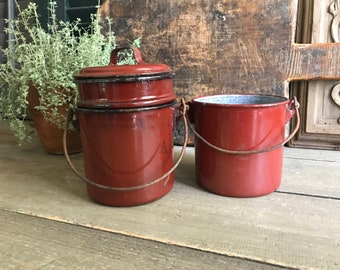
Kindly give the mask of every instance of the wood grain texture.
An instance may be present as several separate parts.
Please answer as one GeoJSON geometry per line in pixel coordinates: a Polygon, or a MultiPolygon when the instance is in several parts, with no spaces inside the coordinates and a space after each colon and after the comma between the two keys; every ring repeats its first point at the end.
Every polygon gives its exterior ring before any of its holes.
{"type": "Polygon", "coordinates": [[[297,16],[297,0],[254,0],[250,1],[224,0],[205,1],[199,0],[181,1],[177,0],[141,1],[129,1],[110,0],[110,12],[114,23],[113,27],[120,43],[141,36],[143,41],[143,53],[148,62],[164,62],[173,68],[176,73],[175,84],[176,93],[189,99],[195,96],[225,93],[261,93],[287,95],[285,81],[320,79],[340,79],[340,44],[295,44],[295,35],[297,16]]]}
{"type": "Polygon", "coordinates": [[[0,240],[0,266],[2,270],[14,269],[129,269],[149,270],[154,269],[203,269],[207,270],[226,269],[246,270],[251,269],[281,269],[278,267],[244,260],[182,247],[164,244],[159,242],[150,241],[103,231],[90,229],[85,227],[28,216],[0,210],[1,229],[0,240]]]}
{"type": "Polygon", "coordinates": [[[291,50],[287,67],[287,75],[286,80],[290,81],[307,80],[314,80],[318,79],[327,80],[335,80],[340,79],[340,43],[327,43],[319,44],[315,44],[292,44],[291,50]]]}
{"type": "Polygon", "coordinates": [[[129,0],[125,1],[111,0],[111,15],[113,19],[113,28],[120,44],[140,36],[142,37],[142,49],[144,57],[147,62],[164,62],[174,69],[176,76],[174,80],[174,89],[179,97],[184,97],[188,100],[196,96],[226,93],[260,93],[286,95],[284,81],[286,77],[286,66],[290,53],[290,46],[294,39],[294,32],[297,0],[254,0],[250,1],[222,0],[214,0],[210,1],[198,0],[183,1],[179,0],[137,1],[129,0]]]}

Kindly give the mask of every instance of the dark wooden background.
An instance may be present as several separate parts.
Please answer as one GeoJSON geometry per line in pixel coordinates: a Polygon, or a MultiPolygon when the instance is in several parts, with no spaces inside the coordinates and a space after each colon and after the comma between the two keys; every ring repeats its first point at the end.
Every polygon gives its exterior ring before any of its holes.
{"type": "Polygon", "coordinates": [[[223,93],[258,93],[287,95],[284,82],[286,73],[287,61],[294,35],[297,1],[285,0],[249,0],[245,1],[235,0],[185,0],[159,0],[155,1],[141,0],[110,0],[110,8],[113,25],[119,44],[123,44],[138,37],[142,36],[142,53],[147,62],[162,62],[172,67],[176,74],[174,81],[174,89],[177,95],[188,100],[196,96],[223,93]]]}

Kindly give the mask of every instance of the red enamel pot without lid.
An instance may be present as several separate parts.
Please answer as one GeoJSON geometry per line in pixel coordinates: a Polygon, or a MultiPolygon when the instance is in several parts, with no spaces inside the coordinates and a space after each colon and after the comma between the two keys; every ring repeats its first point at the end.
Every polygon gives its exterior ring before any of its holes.
{"type": "Polygon", "coordinates": [[[273,192],[280,186],[282,173],[283,159],[283,145],[285,134],[285,125],[297,111],[291,108],[293,102],[283,97],[259,95],[217,95],[195,98],[192,102],[193,114],[196,135],[195,144],[195,156],[196,178],[199,185],[216,194],[234,197],[254,197],[263,195],[273,192]]]}
{"type": "Polygon", "coordinates": [[[167,178],[157,180],[169,171],[173,166],[173,141],[172,137],[173,125],[173,105],[176,97],[172,89],[173,72],[166,65],[160,64],[144,64],[139,49],[133,49],[137,64],[117,66],[118,53],[123,49],[117,49],[112,52],[110,65],[101,67],[91,67],[83,69],[75,78],[79,91],[79,101],[77,110],[79,119],[84,157],[85,174],[90,183],[87,184],[88,195],[94,200],[99,203],[112,206],[131,206],[143,204],[156,200],[164,196],[172,189],[174,181],[174,175],[172,172],[167,178]]]}

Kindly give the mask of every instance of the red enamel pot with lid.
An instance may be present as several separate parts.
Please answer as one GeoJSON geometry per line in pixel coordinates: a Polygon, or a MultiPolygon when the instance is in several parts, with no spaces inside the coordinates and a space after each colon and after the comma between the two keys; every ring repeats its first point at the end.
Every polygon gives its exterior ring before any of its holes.
{"type": "Polygon", "coordinates": [[[95,67],[91,67],[81,70],[79,74],[75,76],[79,93],[79,99],[78,106],[84,108],[132,108],[150,106],[169,103],[174,101],[176,97],[173,91],[172,80],[174,75],[170,68],[164,64],[150,64],[143,61],[140,51],[137,48],[133,49],[137,65],[117,65],[119,54],[125,48],[113,50],[111,55],[110,64],[106,66],[95,67]]]}
{"type": "Polygon", "coordinates": [[[172,79],[174,75],[170,68],[163,64],[148,64],[143,61],[139,49],[133,49],[137,65],[117,65],[118,54],[122,49],[117,49],[112,52],[110,64],[106,66],[84,68],[75,78],[79,93],[79,101],[77,111],[79,119],[84,158],[85,179],[89,196],[95,201],[102,204],[113,206],[131,206],[143,204],[154,201],[164,196],[172,189],[174,181],[173,142],[172,134],[173,130],[174,104],[176,97],[172,88],[172,79]]]}

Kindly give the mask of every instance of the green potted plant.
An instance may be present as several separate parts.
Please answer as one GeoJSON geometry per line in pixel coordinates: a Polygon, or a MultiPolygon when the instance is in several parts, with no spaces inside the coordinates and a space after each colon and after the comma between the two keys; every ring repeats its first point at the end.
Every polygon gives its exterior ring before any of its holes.
{"type": "MultiPolygon", "coordinates": [[[[40,24],[36,3],[29,3],[26,9],[21,9],[18,5],[18,15],[16,19],[7,21],[5,32],[13,34],[14,40],[9,41],[9,47],[2,50],[7,60],[6,63],[0,65],[0,119],[4,120],[21,144],[31,139],[31,132],[25,121],[31,115],[41,142],[48,153],[62,154],[62,129],[65,125],[68,111],[76,107],[78,95],[77,89],[72,76],[78,73],[80,69],[90,66],[100,66],[109,64],[110,53],[116,46],[114,33],[110,30],[104,36],[101,32],[101,27],[98,19],[94,14],[89,29],[82,29],[80,19],[73,22],[58,21],[56,17],[56,2],[49,1],[49,22],[46,29],[40,24]],[[55,138],[58,134],[56,145],[52,147],[44,145],[50,135],[55,138]],[[37,123],[36,117],[45,119],[42,125],[37,123]],[[47,131],[52,126],[54,131],[47,131]]],[[[77,132],[70,130],[69,138],[75,137],[76,141],[73,146],[69,146],[71,152],[79,151],[80,142],[77,132]]],[[[132,53],[124,52],[122,64],[133,64],[132,53]]],[[[139,40],[133,43],[137,45],[139,40]]]]}

